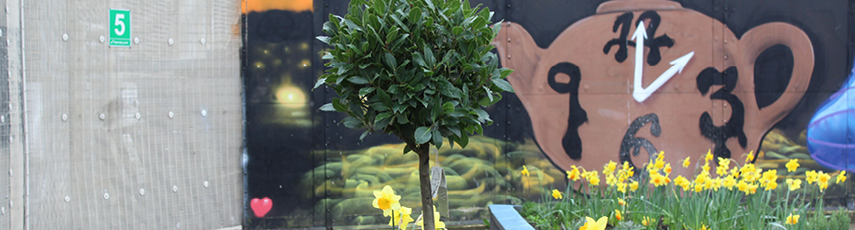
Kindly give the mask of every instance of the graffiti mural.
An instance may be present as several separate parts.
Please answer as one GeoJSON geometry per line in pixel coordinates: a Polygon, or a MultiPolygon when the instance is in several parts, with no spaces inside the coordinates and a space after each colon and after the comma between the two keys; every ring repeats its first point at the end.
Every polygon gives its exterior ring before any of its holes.
{"type": "MultiPolygon", "coordinates": [[[[709,151],[720,157],[754,161],[761,168],[776,168],[783,177],[801,177],[806,170],[853,170],[855,158],[847,158],[853,150],[854,73],[855,30],[849,29],[855,21],[855,6],[841,0],[817,2],[793,0],[767,1],[739,0],[672,1],[644,0],[580,1],[572,0],[470,0],[472,6],[483,4],[495,12],[495,22],[502,21],[502,30],[494,42],[501,64],[516,71],[507,78],[517,93],[504,95],[504,100],[486,109],[496,123],[485,128],[484,136],[471,137],[468,148],[445,146],[435,149],[431,164],[444,168],[448,190],[438,206],[443,220],[450,226],[480,224],[487,216],[486,205],[497,203],[518,204],[523,201],[541,199],[546,191],[566,188],[566,171],[572,164],[595,170],[609,161],[626,161],[639,168],[662,150],[671,163],[687,158],[698,160],[709,151]],[[800,159],[801,171],[787,172],[783,165],[790,159],[800,159]],[[521,174],[524,165],[530,176],[521,174]]],[[[250,229],[308,228],[385,227],[389,219],[372,206],[373,193],[388,185],[393,188],[404,206],[419,207],[415,154],[402,154],[403,144],[395,136],[372,134],[359,141],[362,131],[344,128],[341,115],[317,110],[334,96],[327,88],[310,89],[324,69],[319,53],[329,48],[314,40],[330,14],[345,15],[348,0],[242,0],[244,48],[242,53],[246,117],[246,152],[243,159],[246,188],[244,226],[250,229]]],[[[853,189],[832,185],[826,195],[832,205],[844,203],[853,189]]],[[[696,169],[673,167],[676,174],[689,175],[696,169]]]]}

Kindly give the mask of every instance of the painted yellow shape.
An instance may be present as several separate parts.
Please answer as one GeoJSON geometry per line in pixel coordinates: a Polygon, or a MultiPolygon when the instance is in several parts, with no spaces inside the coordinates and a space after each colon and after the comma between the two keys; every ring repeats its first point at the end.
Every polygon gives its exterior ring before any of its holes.
{"type": "Polygon", "coordinates": [[[262,12],[270,10],[279,10],[299,12],[306,11],[313,11],[313,0],[242,0],[241,8],[243,14],[247,14],[249,12],[262,12]]]}

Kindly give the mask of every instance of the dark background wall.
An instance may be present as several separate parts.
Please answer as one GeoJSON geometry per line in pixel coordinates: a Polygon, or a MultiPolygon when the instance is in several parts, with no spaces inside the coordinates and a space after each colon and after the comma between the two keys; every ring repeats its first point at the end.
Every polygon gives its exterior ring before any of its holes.
{"type": "MultiPolygon", "coordinates": [[[[245,225],[251,228],[329,227],[363,223],[354,220],[356,215],[338,215],[329,201],[347,196],[326,188],[336,187],[333,183],[347,183],[338,171],[326,169],[349,153],[400,141],[394,136],[372,134],[360,142],[358,138],[362,131],[348,129],[337,123],[342,118],[340,114],[319,112],[318,108],[332,99],[334,93],[323,87],[313,91],[311,87],[324,68],[318,53],[326,48],[313,37],[322,35],[321,27],[329,14],[345,15],[348,0],[309,0],[313,8],[307,11],[275,9],[245,12],[243,20],[244,45],[242,55],[246,118],[245,189],[245,225]],[[251,209],[251,199],[269,197],[274,203],[271,211],[262,218],[257,217],[251,209]]],[[[738,37],[755,26],[769,22],[784,22],[797,26],[809,36],[816,56],[812,79],[805,95],[791,113],[774,126],[780,134],[790,139],[798,139],[818,106],[841,87],[852,66],[852,55],[855,48],[853,1],[753,0],[677,1],[685,8],[697,11],[723,23],[738,37]]],[[[496,13],[493,19],[518,23],[531,34],[538,46],[545,49],[563,31],[575,22],[595,14],[596,8],[604,1],[554,0],[496,0],[492,1],[471,1],[472,5],[481,3],[496,13]]],[[[488,110],[496,123],[485,130],[485,135],[507,155],[492,162],[514,162],[512,153],[531,143],[533,133],[529,116],[519,99],[514,94],[507,94],[501,102],[488,110]]],[[[777,78],[757,78],[758,91],[778,92],[781,88],[777,78]]],[[[499,193],[516,194],[526,186],[520,184],[502,188],[499,193]]],[[[539,158],[543,160],[544,156],[528,156],[523,161],[539,158]]],[[[374,224],[385,224],[377,219],[374,224]]]]}

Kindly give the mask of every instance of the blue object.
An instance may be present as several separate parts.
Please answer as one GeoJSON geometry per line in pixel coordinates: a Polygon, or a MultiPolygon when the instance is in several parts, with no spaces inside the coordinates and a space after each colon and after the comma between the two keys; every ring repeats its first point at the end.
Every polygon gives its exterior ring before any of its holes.
{"type": "Polygon", "coordinates": [[[490,230],[535,230],[519,213],[515,208],[515,206],[511,205],[492,204],[488,206],[489,210],[491,214],[490,226],[490,230]]]}
{"type": "Polygon", "coordinates": [[[852,140],[852,135],[855,135],[855,67],[853,69],[842,88],[828,99],[817,109],[808,126],[807,131],[807,146],[814,160],[827,167],[839,170],[843,170],[855,172],[855,157],[849,159],[847,154],[855,154],[855,144],[852,140]]]}

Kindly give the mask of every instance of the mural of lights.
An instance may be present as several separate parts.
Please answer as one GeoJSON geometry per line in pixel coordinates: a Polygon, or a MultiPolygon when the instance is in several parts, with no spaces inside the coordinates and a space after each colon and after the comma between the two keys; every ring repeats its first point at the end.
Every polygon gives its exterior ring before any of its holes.
{"type": "Polygon", "coordinates": [[[288,108],[300,109],[306,107],[307,102],[307,98],[305,93],[299,88],[290,84],[284,84],[281,88],[277,89],[275,94],[278,102],[284,106],[288,108]]]}

